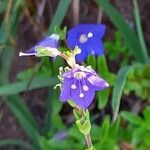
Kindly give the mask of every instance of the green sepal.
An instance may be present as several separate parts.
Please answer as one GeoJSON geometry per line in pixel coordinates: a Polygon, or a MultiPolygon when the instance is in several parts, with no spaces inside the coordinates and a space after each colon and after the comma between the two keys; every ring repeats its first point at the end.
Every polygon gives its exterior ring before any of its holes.
{"type": "Polygon", "coordinates": [[[96,148],[94,147],[92,147],[87,149],[85,150],[96,150],[96,148]]]}
{"type": "Polygon", "coordinates": [[[70,106],[75,107],[77,105],[71,100],[66,101],[68,102],[70,106]]]}
{"type": "Polygon", "coordinates": [[[55,48],[45,47],[37,46],[35,49],[36,53],[35,56],[37,57],[41,57],[46,56],[55,57],[61,53],[55,48]]]}
{"type": "Polygon", "coordinates": [[[65,40],[66,39],[67,27],[65,26],[62,30],[57,26],[55,26],[54,30],[55,34],[59,35],[61,40],[65,40]]]}
{"type": "MultiPolygon", "coordinates": [[[[81,118],[76,121],[76,125],[77,125],[81,133],[83,133],[85,135],[90,133],[91,128],[90,117],[89,112],[87,109],[84,114],[81,118]]],[[[76,114],[75,112],[76,118],[80,118],[79,117],[77,113],[76,114]]]]}

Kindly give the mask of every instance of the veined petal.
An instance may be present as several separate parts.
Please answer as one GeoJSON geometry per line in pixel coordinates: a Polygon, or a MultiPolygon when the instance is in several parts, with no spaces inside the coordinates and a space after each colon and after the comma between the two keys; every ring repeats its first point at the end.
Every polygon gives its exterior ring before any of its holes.
{"type": "Polygon", "coordinates": [[[91,54],[100,55],[104,55],[104,49],[102,43],[102,41],[100,41],[104,35],[105,33],[105,25],[99,24],[80,24],[76,26],[68,31],[67,38],[67,42],[69,46],[73,49],[77,46],[81,49],[81,53],[77,55],[76,54],[76,58],[77,62],[83,62],[86,58],[87,56],[91,54]]]}
{"type": "Polygon", "coordinates": [[[53,34],[49,36],[44,38],[40,41],[34,46],[27,51],[30,53],[36,52],[35,51],[36,47],[46,47],[57,48],[58,47],[58,43],[59,37],[57,34],[53,34]]]}
{"type": "Polygon", "coordinates": [[[81,53],[76,55],[75,57],[76,57],[77,62],[81,63],[82,62],[85,60],[88,54],[87,49],[88,47],[85,45],[83,45],[79,47],[81,49],[81,53]]]}
{"type": "Polygon", "coordinates": [[[97,75],[95,76],[96,75],[92,75],[88,77],[87,80],[92,84],[96,91],[97,90],[102,90],[109,87],[109,84],[104,80],[98,76],[97,75]]]}
{"type": "Polygon", "coordinates": [[[104,55],[104,47],[102,41],[101,41],[97,39],[91,39],[90,41],[89,39],[88,48],[89,54],[98,55],[104,55]]]}
{"type": "Polygon", "coordinates": [[[75,90],[71,89],[71,94],[70,92],[71,96],[71,99],[79,106],[84,109],[86,109],[91,104],[93,100],[95,95],[95,91],[93,87],[92,89],[92,85],[91,87],[90,84],[85,84],[89,87],[88,91],[84,91],[83,88],[84,85],[79,82],[81,81],[77,81],[76,84],[76,86],[79,88],[73,89],[75,90]]]}
{"type": "Polygon", "coordinates": [[[73,83],[74,79],[72,78],[64,78],[63,85],[61,91],[60,99],[63,103],[64,102],[70,99],[71,99],[71,93],[70,95],[71,90],[71,86],[73,83]]]}

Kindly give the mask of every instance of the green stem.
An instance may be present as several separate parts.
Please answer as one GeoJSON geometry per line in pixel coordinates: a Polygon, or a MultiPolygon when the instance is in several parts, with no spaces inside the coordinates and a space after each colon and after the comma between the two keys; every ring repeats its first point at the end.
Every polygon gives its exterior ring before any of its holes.
{"type": "Polygon", "coordinates": [[[92,148],[93,146],[91,139],[90,133],[85,135],[85,139],[87,144],[88,149],[92,148]]]}
{"type": "Polygon", "coordinates": [[[88,149],[86,150],[93,150],[93,146],[90,133],[91,128],[90,117],[89,112],[87,109],[86,111],[76,106],[75,106],[73,111],[76,119],[76,124],[79,129],[79,131],[83,134],[84,134],[87,146],[88,149]]]}

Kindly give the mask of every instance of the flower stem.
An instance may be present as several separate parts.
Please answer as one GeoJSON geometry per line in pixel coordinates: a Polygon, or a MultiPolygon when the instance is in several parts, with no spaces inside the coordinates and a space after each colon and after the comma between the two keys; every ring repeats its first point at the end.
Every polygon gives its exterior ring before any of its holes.
{"type": "Polygon", "coordinates": [[[92,148],[93,147],[90,134],[91,133],[85,135],[85,139],[87,144],[88,149],[92,148]]]}
{"type": "Polygon", "coordinates": [[[91,128],[90,117],[89,112],[87,109],[86,111],[82,109],[79,107],[75,106],[73,111],[76,119],[76,125],[78,126],[79,130],[82,134],[84,134],[87,146],[87,150],[95,150],[93,146],[90,133],[91,128]]]}

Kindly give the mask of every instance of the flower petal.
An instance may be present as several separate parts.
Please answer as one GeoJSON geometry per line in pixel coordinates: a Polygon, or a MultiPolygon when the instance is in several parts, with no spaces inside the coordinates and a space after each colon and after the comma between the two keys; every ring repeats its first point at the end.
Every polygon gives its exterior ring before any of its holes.
{"type": "Polygon", "coordinates": [[[59,36],[55,34],[53,34],[49,36],[44,38],[40,41],[34,46],[27,51],[30,53],[31,53],[35,52],[35,48],[38,47],[46,47],[57,48],[58,46],[58,44],[59,36]]]}
{"type": "Polygon", "coordinates": [[[88,54],[88,46],[84,44],[84,45],[79,46],[80,50],[81,48],[81,53],[76,55],[76,58],[77,62],[81,63],[82,62],[85,60],[88,54]]]}
{"type": "Polygon", "coordinates": [[[96,91],[97,90],[102,90],[109,87],[109,84],[104,80],[98,76],[96,75],[92,75],[88,77],[87,80],[92,84],[96,91]]]}
{"type": "Polygon", "coordinates": [[[60,99],[63,103],[64,102],[70,99],[71,97],[70,93],[71,89],[71,85],[72,85],[74,79],[72,78],[64,78],[63,85],[61,91],[60,99]]]}
{"type": "Polygon", "coordinates": [[[104,55],[104,49],[102,41],[101,41],[98,39],[93,39],[89,40],[90,41],[86,44],[88,45],[88,50],[89,54],[98,55],[104,55]]]}
{"type": "Polygon", "coordinates": [[[73,90],[71,88],[71,98],[76,104],[77,105],[84,109],[86,109],[91,104],[93,100],[95,95],[95,91],[93,87],[92,89],[92,85],[91,87],[90,84],[87,84],[87,85],[89,88],[89,90],[87,91],[82,90],[82,94],[85,96],[81,97],[80,98],[81,91],[80,87],[81,89],[83,85],[78,81],[77,80],[76,85],[78,88],[73,90]]]}

